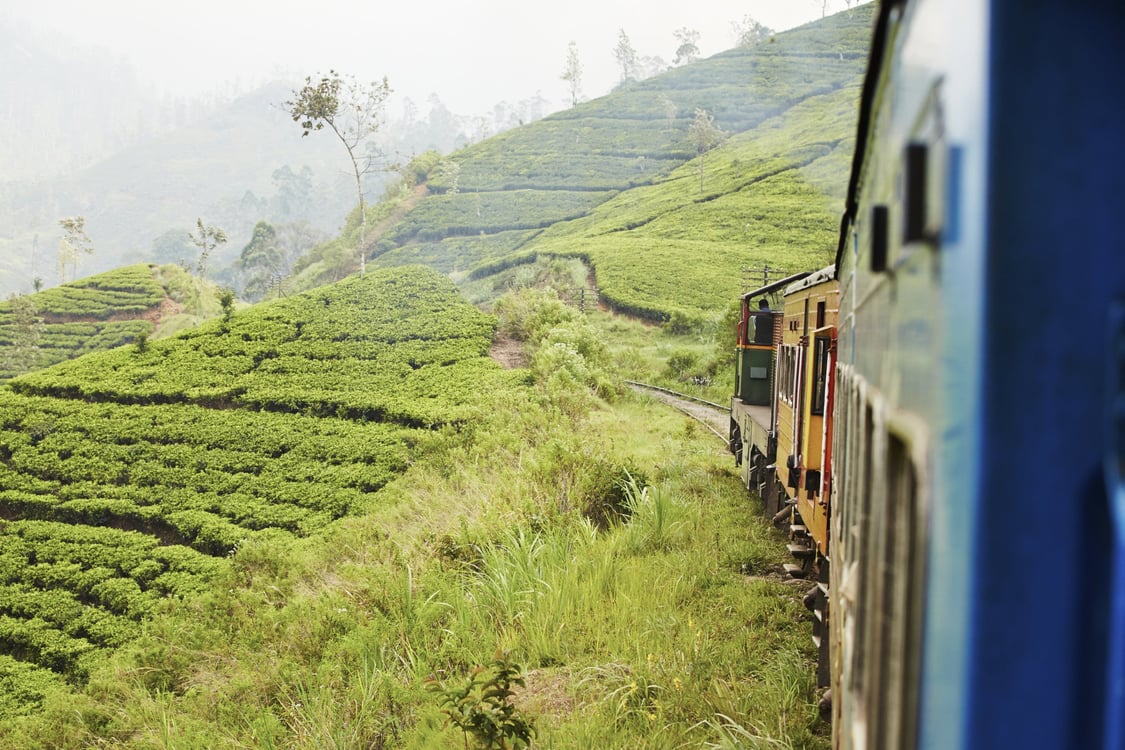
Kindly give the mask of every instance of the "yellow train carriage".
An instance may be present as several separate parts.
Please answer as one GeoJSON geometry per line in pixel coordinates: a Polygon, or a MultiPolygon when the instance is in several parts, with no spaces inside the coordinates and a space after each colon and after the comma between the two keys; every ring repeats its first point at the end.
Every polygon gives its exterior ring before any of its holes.
{"type": "Polygon", "coordinates": [[[777,355],[777,390],[776,407],[777,453],[776,468],[778,484],[799,516],[801,524],[813,543],[817,556],[828,556],[828,513],[830,494],[832,379],[835,356],[839,292],[832,265],[790,285],[785,289],[782,338],[777,355]]]}

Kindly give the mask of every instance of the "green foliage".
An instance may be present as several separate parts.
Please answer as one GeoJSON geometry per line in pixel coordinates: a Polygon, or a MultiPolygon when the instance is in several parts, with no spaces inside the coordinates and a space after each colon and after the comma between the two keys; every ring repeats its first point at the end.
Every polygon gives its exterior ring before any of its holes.
{"type": "Polygon", "coordinates": [[[432,242],[455,236],[490,234],[537,229],[584,215],[610,196],[607,192],[510,190],[502,192],[460,192],[456,194],[431,196],[405,217],[388,236],[387,241],[395,246],[413,241],[432,242]]]}
{"type": "Polygon", "coordinates": [[[613,400],[621,389],[607,348],[598,330],[585,321],[581,313],[561,301],[554,290],[523,288],[503,295],[494,304],[501,332],[524,342],[531,353],[530,368],[538,384],[553,404],[572,417],[580,416],[594,406],[597,399],[613,400]]]}
{"type": "Polygon", "coordinates": [[[0,303],[0,381],[90,352],[112,348],[135,341],[139,335],[154,333],[154,324],[139,316],[154,314],[165,298],[165,289],[154,277],[155,267],[139,264],[122,268],[0,303]]]}
{"type": "Polygon", "coordinates": [[[489,665],[474,667],[467,678],[458,684],[446,685],[432,678],[427,683],[427,688],[438,694],[447,723],[460,729],[466,735],[466,748],[470,736],[476,747],[501,750],[529,746],[535,734],[534,724],[519,711],[512,702],[515,686],[526,686],[520,665],[510,660],[508,653],[498,650],[489,665]]]}
{"type": "Polygon", "coordinates": [[[553,289],[525,289],[502,296],[494,303],[493,310],[498,318],[500,331],[519,340],[537,342],[545,338],[550,330],[562,324],[578,321],[581,317],[577,310],[564,304],[553,289]]]}
{"type": "Polygon", "coordinates": [[[228,287],[222,287],[217,292],[217,298],[222,309],[224,321],[229,321],[233,314],[233,310],[235,299],[235,294],[233,290],[228,287]]]}
{"type": "Polygon", "coordinates": [[[632,515],[638,493],[648,484],[643,471],[630,464],[595,459],[591,461],[581,482],[577,496],[579,510],[595,527],[604,529],[613,524],[625,521],[632,515]]]}
{"type": "Polygon", "coordinates": [[[65,281],[69,267],[71,281],[76,278],[79,259],[82,254],[91,255],[95,251],[92,242],[85,230],[85,216],[75,216],[59,219],[59,225],[64,233],[59,246],[57,260],[57,265],[60,277],[65,281]]]}
{"type": "Polygon", "coordinates": [[[699,366],[699,356],[694,352],[686,350],[679,350],[674,352],[669,357],[665,369],[665,374],[670,377],[680,380],[685,379],[695,372],[696,372],[699,366]]]}
{"type": "Polygon", "coordinates": [[[616,380],[609,354],[596,329],[584,322],[574,321],[552,327],[539,342],[531,358],[531,370],[550,398],[568,414],[578,416],[594,406],[594,397],[610,400],[618,394],[620,387],[616,380]]]}
{"type": "Polygon", "coordinates": [[[425,182],[432,171],[442,163],[443,157],[439,151],[430,149],[412,158],[404,168],[402,172],[407,185],[412,187],[425,182]]]}
{"type": "Polygon", "coordinates": [[[797,104],[782,118],[765,124],[751,134],[735,136],[708,154],[708,193],[698,193],[698,171],[690,163],[654,185],[633,189],[603,203],[586,218],[548,228],[522,252],[584,258],[595,268],[601,299],[616,310],[660,322],[671,321],[675,331],[698,331],[714,324],[717,312],[742,291],[743,269],[768,265],[782,273],[820,267],[832,260],[838,227],[838,215],[830,195],[845,183],[857,88],[847,88],[797,104]]]}
{"type": "MultiPolygon", "coordinates": [[[[163,746],[434,747],[457,741],[422,682],[427,674],[464,675],[500,647],[536,669],[476,674],[476,686],[493,681],[492,704],[472,686],[447,707],[468,721],[473,707],[489,709],[482,742],[520,743],[518,719],[535,714],[538,742],[550,747],[711,746],[741,742],[823,748],[816,726],[810,648],[798,598],[775,574],[785,554],[769,525],[752,513],[726,456],[667,410],[632,398],[605,399],[621,361],[605,348],[603,314],[580,315],[549,294],[508,300],[497,307],[503,324],[527,337],[537,383],[525,389],[526,373],[504,373],[484,358],[496,321],[460,300],[448,281],[416,268],[382,273],[264,305],[168,340],[149,340],[146,352],[114,351],[17,379],[0,393],[0,517],[0,581],[0,713],[32,715],[0,721],[0,735],[13,747],[163,746]]],[[[547,120],[535,136],[494,139],[457,155],[461,191],[429,216],[465,210],[465,195],[513,190],[624,191],[562,226],[459,237],[376,251],[421,258],[456,249],[451,264],[494,264],[527,281],[557,256],[594,263],[603,300],[693,332],[691,340],[633,322],[662,363],[683,349],[703,364],[717,312],[739,290],[740,265],[805,266],[821,258],[832,176],[847,162],[848,83],[863,58],[847,46],[851,17],[825,25],[836,35],[798,29],[809,56],[785,40],[714,58],[707,72],[688,66],[547,120]],[[708,156],[708,193],[700,196],[687,140],[687,124],[696,106],[712,111],[723,130],[762,125],[753,138],[733,138],[708,156]],[[701,82],[721,68],[732,76],[701,82]]],[[[306,266],[309,280],[339,272],[326,256],[352,248],[363,221],[393,212],[390,204],[354,214],[343,237],[306,266]]],[[[636,363],[653,356],[633,343],[636,363]]],[[[419,221],[415,235],[441,229],[419,221]]],[[[448,176],[430,174],[435,192],[448,176]]]]}
{"type": "Polygon", "coordinates": [[[418,267],[373,273],[370,279],[353,278],[327,289],[265,303],[229,321],[215,321],[171,339],[150,342],[143,356],[117,349],[12,381],[19,393],[137,404],[192,404],[212,407],[233,405],[276,412],[395,422],[411,426],[430,426],[465,419],[482,384],[505,382],[510,376],[485,357],[495,321],[463,301],[450,281],[428,270],[418,267]]]}
{"type": "Polygon", "coordinates": [[[827,196],[836,197],[846,179],[854,132],[855,100],[866,54],[872,8],[866,6],[845,14],[634,83],[613,94],[471,145],[447,160],[457,168],[429,170],[429,193],[381,237],[374,252],[381,266],[422,261],[446,272],[465,272],[473,281],[546,256],[582,257],[594,267],[603,301],[617,310],[662,322],[677,314],[694,331],[713,324],[716,310],[738,291],[743,267],[763,264],[794,271],[825,264],[830,257],[838,222],[838,208],[827,196]],[[725,145],[716,147],[722,134],[732,134],[725,145]]]}
{"type": "Polygon", "coordinates": [[[202,277],[206,275],[211,254],[221,245],[226,243],[228,238],[225,231],[221,228],[203,224],[201,217],[197,222],[197,233],[189,233],[189,240],[197,247],[199,252],[195,267],[197,274],[202,277]]]}
{"type": "Polygon", "coordinates": [[[257,306],[240,315],[162,340],[139,339],[137,347],[97,354],[18,379],[0,393],[0,517],[17,520],[0,524],[0,652],[15,653],[78,684],[86,680],[92,660],[132,639],[164,597],[197,594],[217,572],[213,563],[260,537],[303,537],[318,533],[334,521],[367,510],[373,496],[412,463],[415,449],[427,441],[414,427],[467,419],[477,412],[480,395],[519,382],[486,358],[495,320],[463,301],[450,281],[427,269],[416,268],[375,273],[311,293],[257,306]]]}
{"type": "Polygon", "coordinates": [[[381,125],[385,103],[391,92],[387,79],[362,84],[353,76],[346,76],[331,70],[314,82],[312,77],[307,77],[303,87],[292,92],[294,99],[284,102],[291,117],[301,128],[303,137],[328,127],[345,148],[353,169],[358,202],[359,224],[358,250],[360,273],[364,275],[368,249],[366,240],[367,212],[362,183],[363,177],[376,169],[376,158],[380,153],[371,140],[381,125]]]}

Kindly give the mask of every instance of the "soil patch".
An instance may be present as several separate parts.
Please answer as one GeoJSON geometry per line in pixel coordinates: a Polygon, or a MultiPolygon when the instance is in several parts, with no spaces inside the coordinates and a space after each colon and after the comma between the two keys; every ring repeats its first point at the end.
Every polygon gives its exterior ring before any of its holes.
{"type": "Polygon", "coordinates": [[[523,347],[523,342],[509,336],[498,333],[489,350],[489,356],[507,370],[528,367],[529,361],[523,347]]]}

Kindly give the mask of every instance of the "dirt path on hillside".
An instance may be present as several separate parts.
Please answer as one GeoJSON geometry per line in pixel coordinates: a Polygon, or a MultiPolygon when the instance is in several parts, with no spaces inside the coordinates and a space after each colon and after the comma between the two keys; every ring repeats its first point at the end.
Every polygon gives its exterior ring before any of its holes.
{"type": "Polygon", "coordinates": [[[527,367],[529,362],[523,346],[523,342],[498,332],[489,350],[489,356],[505,369],[513,369],[527,367]]]}
{"type": "Polygon", "coordinates": [[[428,189],[425,184],[418,184],[413,190],[410,196],[405,199],[385,218],[374,225],[368,230],[366,251],[370,249],[375,243],[382,239],[385,233],[402,219],[405,214],[417,206],[421,199],[428,194],[428,189]]]}

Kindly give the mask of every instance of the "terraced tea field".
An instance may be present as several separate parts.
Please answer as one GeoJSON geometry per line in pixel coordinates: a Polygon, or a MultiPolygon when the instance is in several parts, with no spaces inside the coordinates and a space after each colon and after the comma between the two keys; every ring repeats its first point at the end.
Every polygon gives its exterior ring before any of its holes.
{"type": "Polygon", "coordinates": [[[430,270],[414,268],[374,273],[300,296],[269,303],[172,338],[95,354],[13,380],[0,393],[0,693],[11,696],[0,704],[0,711],[17,712],[35,704],[36,687],[61,679],[80,684],[97,655],[128,640],[162,597],[187,595],[199,589],[240,542],[258,534],[309,535],[378,501],[376,493],[408,464],[424,430],[471,417],[475,396],[524,376],[504,372],[486,356],[495,321],[461,299],[452,283],[430,270]]]}

